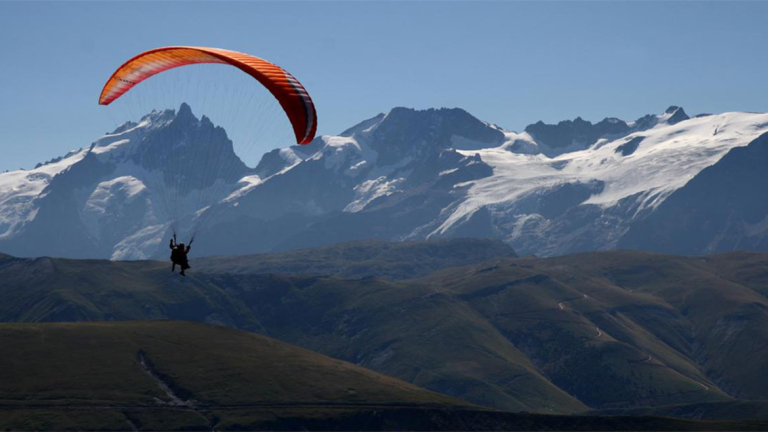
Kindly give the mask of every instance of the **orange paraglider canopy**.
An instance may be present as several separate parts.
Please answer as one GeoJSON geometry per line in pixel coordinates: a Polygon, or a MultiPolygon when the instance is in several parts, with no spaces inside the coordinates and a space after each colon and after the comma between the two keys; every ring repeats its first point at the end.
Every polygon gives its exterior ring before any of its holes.
{"type": "Polygon", "coordinates": [[[290,120],[298,144],[308,144],[314,137],[317,126],[316,113],[312,99],[302,85],[290,74],[278,66],[260,58],[246,54],[217,48],[179,46],[159,48],[144,52],[132,58],[116,70],[104,86],[99,99],[99,104],[108,105],[145,79],[169,69],[194,64],[212,63],[227,64],[237,67],[257,80],[273,94],[290,120]]]}

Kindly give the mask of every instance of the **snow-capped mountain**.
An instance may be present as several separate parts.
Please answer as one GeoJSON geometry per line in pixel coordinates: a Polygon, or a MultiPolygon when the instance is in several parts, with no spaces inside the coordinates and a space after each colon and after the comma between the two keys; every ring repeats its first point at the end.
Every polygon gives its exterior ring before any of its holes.
{"type": "Polygon", "coordinates": [[[20,256],[48,255],[84,258],[139,259],[157,255],[161,241],[172,227],[171,220],[178,219],[179,229],[188,226],[206,196],[215,202],[226,196],[249,169],[236,156],[224,130],[215,126],[204,116],[199,120],[193,115],[189,106],[185,104],[176,112],[172,110],[151,113],[136,123],[128,122],[84,148],[28,171],[16,171],[0,174],[0,248],[20,256]]]}
{"type": "Polygon", "coordinates": [[[630,123],[612,117],[594,124],[579,118],[552,125],[537,122],[518,134],[481,121],[460,109],[413,110],[400,107],[362,122],[337,136],[320,136],[307,146],[293,146],[268,152],[254,169],[247,168],[237,157],[225,131],[203,116],[199,121],[185,104],[180,109],[155,112],[100,138],[90,146],[30,170],[0,173],[0,251],[21,256],[47,255],[131,259],[164,256],[171,229],[188,235],[197,228],[196,251],[201,254],[236,254],[292,249],[366,238],[402,240],[444,237],[495,237],[505,240],[519,252],[547,255],[622,247],[686,253],[704,253],[737,249],[768,250],[768,199],[763,191],[768,164],[767,139],[768,113],[729,113],[688,117],[682,108],[671,107],[660,115],[648,115],[630,123]]]}

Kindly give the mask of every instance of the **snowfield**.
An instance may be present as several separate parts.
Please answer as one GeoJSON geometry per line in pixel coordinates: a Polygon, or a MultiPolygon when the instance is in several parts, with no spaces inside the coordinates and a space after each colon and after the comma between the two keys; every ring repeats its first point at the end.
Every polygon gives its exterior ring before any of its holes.
{"type": "Polygon", "coordinates": [[[83,159],[90,149],[87,148],[71,152],[71,153],[58,161],[43,165],[31,170],[20,170],[0,173],[0,238],[9,234],[19,225],[34,218],[36,213],[34,203],[34,199],[38,197],[48,185],[52,178],[83,159]]]}
{"type": "Polygon", "coordinates": [[[587,183],[598,181],[605,183],[602,192],[593,195],[582,203],[607,207],[615,205],[622,199],[637,195],[640,202],[639,210],[658,206],[673,192],[682,187],[703,169],[716,163],[731,149],[746,145],[768,130],[768,114],[740,113],[726,113],[689,119],[673,125],[660,122],[652,129],[636,132],[612,141],[599,141],[587,149],[570,152],[551,158],[541,154],[534,155],[514,153],[507,150],[514,141],[522,138],[517,134],[507,135],[511,140],[498,148],[459,152],[467,155],[479,154],[482,160],[493,167],[494,176],[472,182],[468,198],[431,235],[443,234],[455,223],[465,220],[480,208],[513,202],[527,195],[568,183],[587,183]],[[634,140],[639,142],[635,150],[627,155],[622,154],[621,147],[634,140]]]}

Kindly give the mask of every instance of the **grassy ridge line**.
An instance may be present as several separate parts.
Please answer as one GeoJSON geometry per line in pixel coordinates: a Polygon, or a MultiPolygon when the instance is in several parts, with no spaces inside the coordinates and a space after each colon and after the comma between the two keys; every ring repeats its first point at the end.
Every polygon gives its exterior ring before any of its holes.
{"type": "Polygon", "coordinates": [[[192,264],[208,273],[252,274],[257,273],[273,273],[297,275],[332,275],[343,278],[377,277],[392,280],[406,279],[425,275],[441,268],[478,263],[499,257],[516,257],[514,250],[500,240],[486,239],[458,238],[423,241],[389,242],[374,240],[357,241],[316,248],[277,253],[237,256],[209,257],[196,260],[192,264]]]}

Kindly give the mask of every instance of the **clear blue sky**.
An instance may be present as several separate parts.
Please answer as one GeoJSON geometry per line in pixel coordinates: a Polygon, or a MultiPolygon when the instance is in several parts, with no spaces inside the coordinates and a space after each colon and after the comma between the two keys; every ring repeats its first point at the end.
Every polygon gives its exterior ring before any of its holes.
{"type": "Polygon", "coordinates": [[[305,84],[317,104],[321,133],[337,133],[361,120],[396,106],[416,107],[462,107],[482,119],[516,131],[537,120],[552,122],[581,116],[594,122],[611,115],[631,120],[650,112],[659,112],[672,104],[683,105],[689,113],[732,111],[768,111],[768,55],[766,51],[768,2],[474,2],[163,2],[62,2],[58,3],[0,2],[0,170],[29,166],[83,146],[114,127],[114,122],[96,102],[105,79],[126,59],[146,49],[170,45],[199,45],[226,48],[254,54],[283,66],[305,84]]]}

